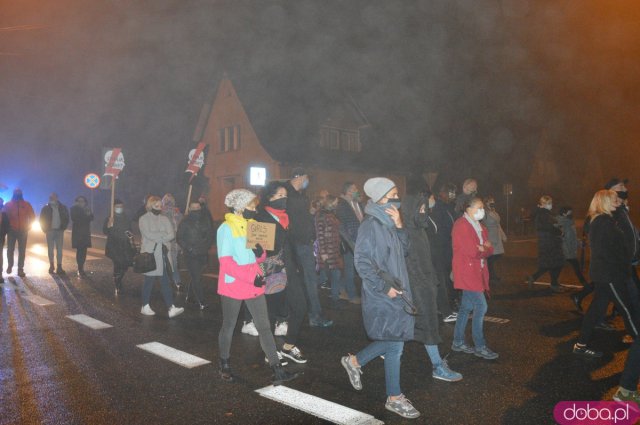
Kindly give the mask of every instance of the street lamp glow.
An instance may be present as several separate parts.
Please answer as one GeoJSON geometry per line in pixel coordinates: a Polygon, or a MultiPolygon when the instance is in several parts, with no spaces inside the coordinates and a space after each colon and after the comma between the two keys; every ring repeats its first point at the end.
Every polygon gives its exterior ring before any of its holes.
{"type": "Polygon", "coordinates": [[[266,183],[266,167],[250,167],[250,186],[264,186],[266,183]]]}

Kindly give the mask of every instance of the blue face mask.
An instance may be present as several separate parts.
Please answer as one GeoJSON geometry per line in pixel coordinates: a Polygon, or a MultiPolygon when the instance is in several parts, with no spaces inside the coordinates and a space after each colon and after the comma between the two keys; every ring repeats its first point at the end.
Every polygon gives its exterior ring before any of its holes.
{"type": "Polygon", "coordinates": [[[303,189],[301,190],[305,190],[308,187],[309,183],[309,181],[308,180],[304,180],[301,187],[303,189]]]}
{"type": "Polygon", "coordinates": [[[387,207],[394,206],[398,209],[400,209],[401,205],[401,199],[399,198],[388,198],[388,200],[386,204],[383,206],[387,207]]]}

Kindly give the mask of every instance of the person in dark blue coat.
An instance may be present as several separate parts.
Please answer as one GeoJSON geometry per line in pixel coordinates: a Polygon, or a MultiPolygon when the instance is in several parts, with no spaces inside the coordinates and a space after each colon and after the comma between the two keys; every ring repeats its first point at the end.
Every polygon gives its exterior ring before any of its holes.
{"type": "Polygon", "coordinates": [[[415,321],[413,316],[407,313],[405,301],[401,297],[411,300],[411,292],[405,258],[409,242],[399,211],[400,201],[397,188],[391,180],[383,177],[368,179],[364,186],[365,193],[371,198],[365,208],[366,216],[359,229],[355,249],[355,266],[362,280],[362,311],[364,324],[368,337],[374,341],[355,355],[342,356],[341,363],[347,372],[352,386],[357,390],[362,390],[361,367],[379,356],[384,356],[386,388],[387,397],[385,408],[406,418],[417,418],[420,414],[403,394],[400,388],[400,371],[401,357],[405,341],[413,339],[415,321]],[[381,276],[386,273],[386,279],[381,276]]]}

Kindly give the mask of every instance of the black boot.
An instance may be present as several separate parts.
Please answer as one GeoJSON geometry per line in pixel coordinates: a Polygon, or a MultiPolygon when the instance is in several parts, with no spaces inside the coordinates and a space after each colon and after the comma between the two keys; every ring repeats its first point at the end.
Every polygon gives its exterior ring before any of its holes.
{"type": "Polygon", "coordinates": [[[280,385],[285,382],[290,381],[298,377],[300,375],[297,373],[291,373],[287,371],[280,365],[271,366],[274,374],[272,381],[273,385],[276,386],[280,385]]]}
{"type": "Polygon", "coordinates": [[[122,278],[116,277],[114,277],[115,295],[119,295],[122,291],[122,278]]]}
{"type": "Polygon", "coordinates": [[[52,263],[50,263],[50,266],[48,272],[50,274],[54,274],[55,272],[54,264],[52,263]]]}
{"type": "Polygon", "coordinates": [[[233,382],[235,379],[234,375],[233,375],[229,360],[230,359],[220,359],[220,370],[219,368],[220,375],[222,379],[223,380],[227,382],[233,382]]]}

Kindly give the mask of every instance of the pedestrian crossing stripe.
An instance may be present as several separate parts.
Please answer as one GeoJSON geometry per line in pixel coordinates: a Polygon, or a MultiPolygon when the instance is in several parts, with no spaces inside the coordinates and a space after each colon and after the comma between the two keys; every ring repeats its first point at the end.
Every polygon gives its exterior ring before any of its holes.
{"type": "Polygon", "coordinates": [[[69,319],[95,330],[104,329],[113,327],[112,325],[105,323],[86,315],[82,314],[77,314],[75,315],[67,315],[66,317],[69,319]]]}
{"type": "Polygon", "coordinates": [[[488,316],[485,316],[483,321],[497,323],[501,324],[505,324],[511,321],[509,320],[511,319],[506,319],[488,316]]]}
{"type": "Polygon", "coordinates": [[[156,355],[179,365],[190,369],[196,367],[211,363],[210,361],[198,357],[163,344],[158,342],[151,342],[149,343],[137,345],[137,347],[143,350],[156,355]]]}
{"type": "Polygon", "coordinates": [[[254,391],[263,397],[281,403],[330,422],[341,425],[383,425],[383,422],[370,415],[324,399],[305,393],[283,386],[272,386],[272,385],[254,391]]]}
{"type": "MultiPolygon", "coordinates": [[[[579,285],[564,284],[560,284],[560,286],[570,288],[578,289],[582,289],[584,287],[579,285]]],[[[550,283],[548,282],[543,282],[535,281],[534,284],[544,286],[550,286],[550,283]]],[[[527,282],[525,281],[525,283],[529,283],[527,282]]]]}
{"type": "Polygon", "coordinates": [[[30,302],[39,306],[43,306],[54,305],[55,303],[51,301],[36,295],[27,295],[22,297],[24,299],[30,302]]]}

